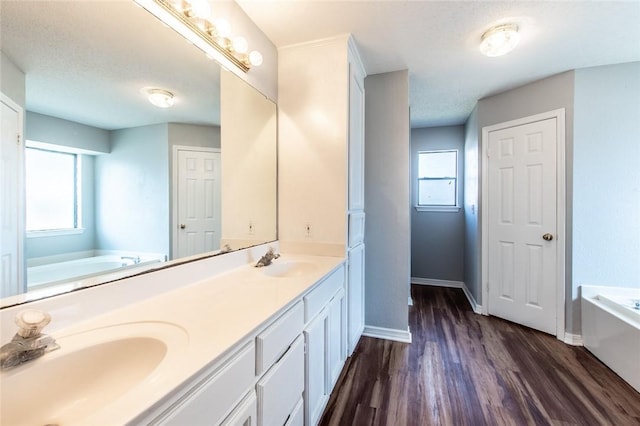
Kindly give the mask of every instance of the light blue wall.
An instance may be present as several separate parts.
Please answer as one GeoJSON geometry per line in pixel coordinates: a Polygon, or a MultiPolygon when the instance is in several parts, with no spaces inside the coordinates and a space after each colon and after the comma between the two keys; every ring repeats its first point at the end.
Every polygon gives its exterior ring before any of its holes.
{"type": "Polygon", "coordinates": [[[26,101],[26,97],[25,74],[14,64],[10,58],[0,51],[0,91],[7,96],[14,102],[24,109],[26,101]]]}
{"type": "Polygon", "coordinates": [[[418,211],[413,207],[417,202],[417,179],[418,151],[435,150],[458,149],[458,205],[462,205],[464,189],[464,126],[448,126],[446,127],[421,128],[411,129],[411,185],[412,189],[411,200],[412,204],[411,213],[411,277],[455,281],[464,281],[464,212],[462,208],[457,212],[432,212],[418,211]]]}
{"type": "Polygon", "coordinates": [[[365,325],[405,332],[408,328],[408,300],[410,288],[410,172],[410,146],[408,74],[406,70],[369,76],[365,78],[365,210],[366,214],[365,237],[366,250],[365,259],[365,325]]]}
{"type": "MultiPolygon", "coordinates": [[[[577,300],[579,285],[589,284],[640,288],[640,62],[575,70],[574,152],[573,157],[574,182],[573,193],[573,299],[577,300]]],[[[574,314],[574,322],[580,323],[580,317],[574,314]]]]}
{"type": "Polygon", "coordinates": [[[478,127],[478,112],[477,105],[470,115],[465,126],[464,144],[465,166],[464,205],[465,250],[464,259],[464,282],[476,301],[481,300],[480,251],[480,228],[478,211],[479,201],[479,175],[480,165],[478,127]]]}
{"type": "Polygon", "coordinates": [[[96,244],[98,249],[152,252],[169,254],[169,198],[167,189],[169,185],[168,154],[168,132],[166,124],[160,124],[112,131],[111,136],[111,153],[96,157],[96,244]]]}
{"type": "Polygon", "coordinates": [[[46,115],[28,111],[26,119],[26,139],[35,141],[42,142],[73,148],[77,150],[81,150],[96,154],[109,152],[109,142],[110,132],[106,130],[46,115]]]}

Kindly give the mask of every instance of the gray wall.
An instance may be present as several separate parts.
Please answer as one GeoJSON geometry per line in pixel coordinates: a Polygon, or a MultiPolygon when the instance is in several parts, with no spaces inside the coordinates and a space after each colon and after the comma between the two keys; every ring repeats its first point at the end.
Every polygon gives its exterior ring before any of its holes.
{"type": "Polygon", "coordinates": [[[408,301],[410,285],[410,173],[410,144],[408,82],[408,70],[369,76],[365,78],[365,210],[367,215],[365,233],[366,252],[365,283],[365,324],[405,332],[408,328],[408,301]]]}
{"type": "Polygon", "coordinates": [[[478,111],[477,105],[470,115],[465,126],[465,145],[464,149],[465,163],[464,206],[464,226],[465,230],[464,255],[464,282],[476,301],[481,299],[481,281],[480,268],[481,262],[480,253],[480,227],[478,209],[480,195],[479,178],[479,162],[478,111]]]}
{"type": "Polygon", "coordinates": [[[108,153],[110,149],[110,131],[54,117],[33,112],[28,112],[26,119],[26,139],[35,141],[48,143],[72,148],[94,154],[104,153],[108,153]]]}
{"type": "Polygon", "coordinates": [[[570,300],[573,315],[568,317],[568,331],[579,334],[581,330],[581,321],[578,286],[585,284],[640,288],[640,66],[640,62],[575,70],[575,96],[573,174],[573,277],[570,300]]]}
{"type": "MultiPolygon", "coordinates": [[[[439,212],[417,211],[413,206],[411,212],[411,277],[455,281],[464,281],[464,211],[452,212],[439,212]]],[[[458,149],[458,205],[462,206],[464,186],[464,139],[465,135],[463,126],[448,126],[446,127],[420,128],[411,130],[411,198],[412,206],[417,204],[417,177],[418,151],[435,150],[458,149]]]]}
{"type": "Polygon", "coordinates": [[[112,131],[111,140],[111,154],[96,156],[96,240],[98,249],[152,252],[169,254],[169,220],[170,216],[168,188],[169,184],[167,128],[167,123],[112,131]]]}

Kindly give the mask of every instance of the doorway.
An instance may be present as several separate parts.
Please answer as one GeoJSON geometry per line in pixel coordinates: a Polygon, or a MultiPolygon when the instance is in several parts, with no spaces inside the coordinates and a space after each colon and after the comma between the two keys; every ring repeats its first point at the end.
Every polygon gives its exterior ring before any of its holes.
{"type": "Polygon", "coordinates": [[[482,266],[483,284],[482,289],[483,313],[495,316],[555,335],[564,341],[565,245],[565,143],[564,108],[482,128],[482,149],[483,175],[482,198],[484,205],[482,217],[482,266]]]}

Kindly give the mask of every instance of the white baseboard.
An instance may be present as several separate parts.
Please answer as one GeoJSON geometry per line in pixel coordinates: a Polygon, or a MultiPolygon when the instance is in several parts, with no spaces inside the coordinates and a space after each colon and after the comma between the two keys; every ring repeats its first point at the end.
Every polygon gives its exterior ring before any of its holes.
{"type": "Polygon", "coordinates": [[[392,329],[379,327],[365,325],[362,335],[370,337],[401,342],[406,343],[411,343],[412,339],[409,329],[405,331],[403,330],[392,329]]]}
{"type": "Polygon", "coordinates": [[[563,341],[567,344],[574,346],[584,346],[583,338],[582,335],[574,334],[569,333],[565,332],[563,341]]]}
{"type": "Polygon", "coordinates": [[[462,289],[470,304],[475,314],[482,314],[482,305],[478,304],[473,296],[464,282],[458,281],[443,280],[437,279],[432,279],[412,277],[411,282],[412,284],[433,286],[453,288],[458,288],[462,289]]]}

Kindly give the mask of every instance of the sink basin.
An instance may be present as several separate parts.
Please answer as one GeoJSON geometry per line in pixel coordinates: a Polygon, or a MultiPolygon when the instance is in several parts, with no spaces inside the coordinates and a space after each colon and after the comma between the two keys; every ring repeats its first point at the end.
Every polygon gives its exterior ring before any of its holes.
{"type": "Polygon", "coordinates": [[[160,366],[166,361],[175,343],[184,345],[187,336],[182,329],[162,323],[135,323],[97,329],[65,337],[56,338],[61,348],[38,359],[2,373],[1,419],[3,425],[66,425],[84,422],[89,417],[119,398],[125,397],[130,390],[143,383],[155,380],[160,366]]]}
{"type": "Polygon", "coordinates": [[[273,277],[298,277],[303,276],[315,271],[316,265],[310,262],[292,261],[275,261],[270,265],[262,268],[264,274],[273,277]]]}

